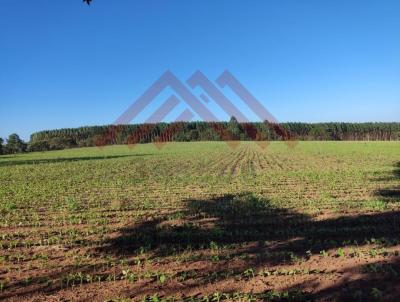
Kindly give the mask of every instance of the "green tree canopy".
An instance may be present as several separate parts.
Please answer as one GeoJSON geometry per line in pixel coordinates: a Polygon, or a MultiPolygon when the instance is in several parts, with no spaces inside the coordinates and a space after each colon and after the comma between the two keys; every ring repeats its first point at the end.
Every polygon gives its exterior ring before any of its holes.
{"type": "Polygon", "coordinates": [[[16,133],[12,134],[8,137],[6,147],[8,153],[12,153],[12,154],[26,151],[26,144],[20,138],[16,133]]]}
{"type": "Polygon", "coordinates": [[[292,122],[277,124],[271,124],[267,122],[240,122],[233,117],[228,121],[215,122],[193,121],[173,123],[138,124],[120,125],[116,127],[111,125],[82,127],[40,131],[32,134],[29,145],[29,151],[40,151],[79,147],[87,147],[99,145],[138,143],[145,143],[161,141],[191,141],[210,140],[214,141],[229,140],[284,140],[289,138],[299,140],[400,140],[400,123],[396,122],[392,123],[305,123],[292,122]]]}
{"type": "Polygon", "coordinates": [[[241,127],[236,117],[235,118],[233,115],[228,123],[227,131],[228,130],[230,134],[232,139],[235,140],[240,139],[240,138],[242,131],[241,127]]]}

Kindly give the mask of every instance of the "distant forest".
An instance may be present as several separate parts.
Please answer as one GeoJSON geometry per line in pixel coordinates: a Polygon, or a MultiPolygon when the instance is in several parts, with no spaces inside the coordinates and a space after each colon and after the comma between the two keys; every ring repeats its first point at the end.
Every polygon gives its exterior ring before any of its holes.
{"type": "Polygon", "coordinates": [[[298,123],[294,122],[277,124],[265,122],[239,123],[233,116],[228,122],[206,122],[202,121],[146,124],[91,126],[84,127],[42,131],[33,133],[27,146],[27,151],[38,151],[53,150],[77,147],[86,147],[103,145],[177,141],[177,142],[200,141],[245,140],[259,141],[264,140],[274,141],[279,140],[332,140],[336,141],[351,140],[369,141],[374,140],[386,141],[393,140],[400,140],[400,123],[308,123],[298,123]]]}

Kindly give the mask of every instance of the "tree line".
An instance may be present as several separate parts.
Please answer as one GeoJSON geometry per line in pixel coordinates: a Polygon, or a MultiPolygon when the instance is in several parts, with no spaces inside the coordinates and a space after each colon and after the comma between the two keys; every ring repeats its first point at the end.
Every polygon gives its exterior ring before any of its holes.
{"type": "Polygon", "coordinates": [[[41,131],[32,134],[28,143],[24,142],[15,134],[10,135],[5,145],[3,139],[0,139],[0,153],[5,154],[29,151],[40,151],[55,150],[78,147],[86,147],[119,144],[128,144],[175,141],[179,142],[198,141],[250,140],[255,141],[267,140],[271,141],[282,140],[332,140],[336,141],[349,140],[356,140],[365,141],[376,140],[383,141],[400,140],[400,122],[391,123],[299,123],[293,122],[276,124],[261,122],[241,123],[234,116],[228,122],[207,122],[201,121],[146,124],[91,126],[83,127],[41,131]]]}
{"type": "Polygon", "coordinates": [[[0,139],[0,155],[3,154],[10,154],[21,153],[27,151],[28,147],[28,144],[23,141],[16,133],[9,135],[9,136],[6,142],[1,138],[0,139]]]}

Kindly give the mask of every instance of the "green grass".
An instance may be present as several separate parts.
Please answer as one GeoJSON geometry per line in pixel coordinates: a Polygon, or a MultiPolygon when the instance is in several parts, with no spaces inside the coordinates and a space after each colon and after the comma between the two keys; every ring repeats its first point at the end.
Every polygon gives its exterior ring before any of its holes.
{"type": "MultiPolygon", "coordinates": [[[[121,292],[114,283],[136,288],[137,298],[153,295],[162,289],[167,297],[183,291],[190,295],[189,285],[195,281],[203,296],[212,295],[211,289],[200,289],[210,282],[218,289],[221,282],[237,281],[233,289],[239,292],[249,292],[246,283],[255,280],[286,278],[299,287],[292,275],[310,276],[330,269],[323,264],[329,260],[344,264],[350,257],[392,260],[396,257],[396,248],[399,235],[395,232],[400,226],[396,221],[400,198],[399,192],[400,142],[300,142],[292,149],[282,142],[272,142],[264,150],[252,142],[242,142],[234,149],[224,142],[168,143],[160,150],[154,144],[137,145],[133,148],[114,146],[0,156],[0,268],[1,293],[15,295],[28,285],[44,292],[50,289],[62,296],[61,287],[65,290],[73,286],[86,286],[88,291],[99,291],[102,298],[118,298],[121,292]],[[208,269],[189,268],[199,261],[208,269]],[[259,255],[253,251],[255,245],[264,251],[259,255]],[[178,281],[184,285],[178,291],[173,285],[178,281]],[[230,269],[222,269],[223,263],[233,263],[230,269]],[[103,284],[100,288],[93,289],[91,284],[103,284]],[[315,261],[322,261],[316,273],[315,261]],[[60,263],[67,269],[57,270],[60,263]],[[285,247],[276,248],[277,242],[285,247]],[[135,287],[139,283],[143,291],[135,287]],[[158,284],[158,290],[151,284],[158,284]],[[113,285],[117,292],[110,290],[113,285]]],[[[260,288],[260,292],[280,291],[284,293],[293,289],[277,286],[260,288]]]]}

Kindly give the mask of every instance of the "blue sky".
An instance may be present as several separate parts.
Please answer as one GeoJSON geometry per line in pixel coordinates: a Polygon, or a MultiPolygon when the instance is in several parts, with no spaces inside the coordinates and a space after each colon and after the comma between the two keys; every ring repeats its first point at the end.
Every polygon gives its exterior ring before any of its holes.
{"type": "MultiPolygon", "coordinates": [[[[400,121],[400,1],[341,0],[245,1],[229,0],[192,1],[140,0],[134,1],[94,0],[90,7],[77,0],[59,1],[53,0],[0,0],[0,138],[16,132],[27,140],[30,134],[38,130],[113,123],[164,71],[170,70],[183,82],[196,70],[200,70],[213,81],[226,69],[230,70],[279,121],[301,121],[308,122],[331,121],[400,121]]],[[[155,110],[159,99],[147,111],[155,110]]],[[[231,92],[223,90],[229,97],[231,92]]],[[[174,119],[172,112],[168,119],[174,119]]]]}

